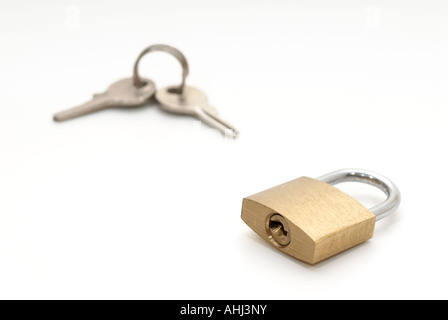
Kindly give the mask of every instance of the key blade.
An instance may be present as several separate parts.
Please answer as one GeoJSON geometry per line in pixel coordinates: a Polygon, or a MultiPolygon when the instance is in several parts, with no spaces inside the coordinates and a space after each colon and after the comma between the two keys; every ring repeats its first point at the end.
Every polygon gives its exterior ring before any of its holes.
{"type": "Polygon", "coordinates": [[[82,105],[56,114],[53,117],[55,121],[64,121],[90,113],[111,107],[135,107],[144,105],[154,94],[156,90],[154,82],[148,79],[144,78],[145,84],[143,87],[139,88],[134,87],[132,78],[126,78],[117,81],[110,85],[108,89],[103,93],[95,94],[91,100],[82,105]]]}
{"type": "Polygon", "coordinates": [[[79,106],[57,113],[53,117],[54,121],[60,122],[68,120],[84,115],[95,112],[108,107],[112,104],[110,98],[105,95],[101,94],[100,95],[96,95],[93,99],[79,106]]]}
{"type": "Polygon", "coordinates": [[[215,128],[221,132],[221,133],[227,137],[233,138],[233,139],[237,138],[238,134],[238,132],[235,128],[225,121],[220,118],[215,114],[203,108],[199,107],[195,109],[195,113],[198,118],[205,123],[211,127],[215,128]]]}

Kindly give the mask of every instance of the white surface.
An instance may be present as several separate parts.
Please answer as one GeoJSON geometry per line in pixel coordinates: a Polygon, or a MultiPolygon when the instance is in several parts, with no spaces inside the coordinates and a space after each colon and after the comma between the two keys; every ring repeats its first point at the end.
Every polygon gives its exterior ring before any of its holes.
{"type": "MultiPolygon", "coordinates": [[[[2,1],[0,13],[1,58],[0,63],[0,298],[83,299],[368,299],[447,298],[447,193],[448,39],[447,1],[315,1],[72,1],[2,1]],[[397,214],[378,223],[373,240],[313,267],[291,259],[263,242],[240,219],[242,198],[303,175],[314,177],[345,167],[358,167],[385,174],[400,187],[403,199],[397,214]],[[64,123],[53,123],[51,114],[83,102],[119,78],[130,76],[135,58],[148,45],[165,42],[181,49],[190,61],[191,73],[187,83],[202,88],[223,117],[241,130],[237,141],[227,140],[190,118],[167,115],[152,105],[132,110],[109,110],[64,123]]],[[[180,68],[174,58],[156,53],[143,59],[140,72],[161,86],[180,82],[180,68]]],[[[379,193],[354,185],[345,187],[368,206],[381,199],[379,193]]]]}

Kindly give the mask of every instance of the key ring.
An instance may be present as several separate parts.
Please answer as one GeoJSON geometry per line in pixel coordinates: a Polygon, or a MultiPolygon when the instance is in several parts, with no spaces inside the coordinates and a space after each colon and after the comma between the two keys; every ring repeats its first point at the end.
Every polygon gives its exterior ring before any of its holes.
{"type": "Polygon", "coordinates": [[[134,86],[139,88],[145,85],[145,83],[140,77],[138,72],[138,68],[140,60],[147,54],[151,52],[158,51],[166,52],[174,56],[180,63],[183,69],[182,74],[182,81],[180,85],[177,90],[176,90],[178,94],[182,94],[184,90],[186,79],[189,73],[189,68],[188,63],[184,55],[177,49],[168,45],[157,44],[149,47],[144,50],[138,57],[134,66],[133,80],[134,86]]]}
{"type": "Polygon", "coordinates": [[[386,194],[387,198],[386,200],[370,209],[370,211],[376,215],[376,222],[387,217],[393,213],[398,207],[401,200],[401,196],[399,190],[393,182],[380,174],[365,170],[353,169],[345,169],[341,170],[335,171],[320,177],[317,179],[332,185],[344,182],[359,182],[371,185],[378,188],[386,194]]]}

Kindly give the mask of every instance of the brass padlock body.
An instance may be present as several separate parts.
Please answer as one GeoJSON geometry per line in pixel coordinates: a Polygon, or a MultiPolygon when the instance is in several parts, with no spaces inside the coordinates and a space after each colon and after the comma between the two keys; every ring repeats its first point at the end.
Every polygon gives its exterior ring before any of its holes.
{"type": "Polygon", "coordinates": [[[373,237],[376,216],[357,201],[334,186],[318,180],[306,177],[302,177],[248,197],[243,200],[242,213],[242,218],[248,226],[252,228],[258,235],[285,253],[310,264],[314,264],[364,242],[373,237]]]}

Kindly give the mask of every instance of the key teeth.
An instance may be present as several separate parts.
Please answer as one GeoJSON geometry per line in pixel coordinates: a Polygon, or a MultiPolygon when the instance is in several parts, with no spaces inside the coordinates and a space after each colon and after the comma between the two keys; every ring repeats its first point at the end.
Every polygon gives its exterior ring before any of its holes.
{"type": "Polygon", "coordinates": [[[61,122],[64,120],[60,118],[58,114],[54,114],[56,115],[53,115],[53,120],[56,122],[61,122]]]}
{"type": "Polygon", "coordinates": [[[233,129],[227,129],[225,132],[225,136],[231,138],[236,139],[238,137],[239,133],[237,130],[233,129]]]}

